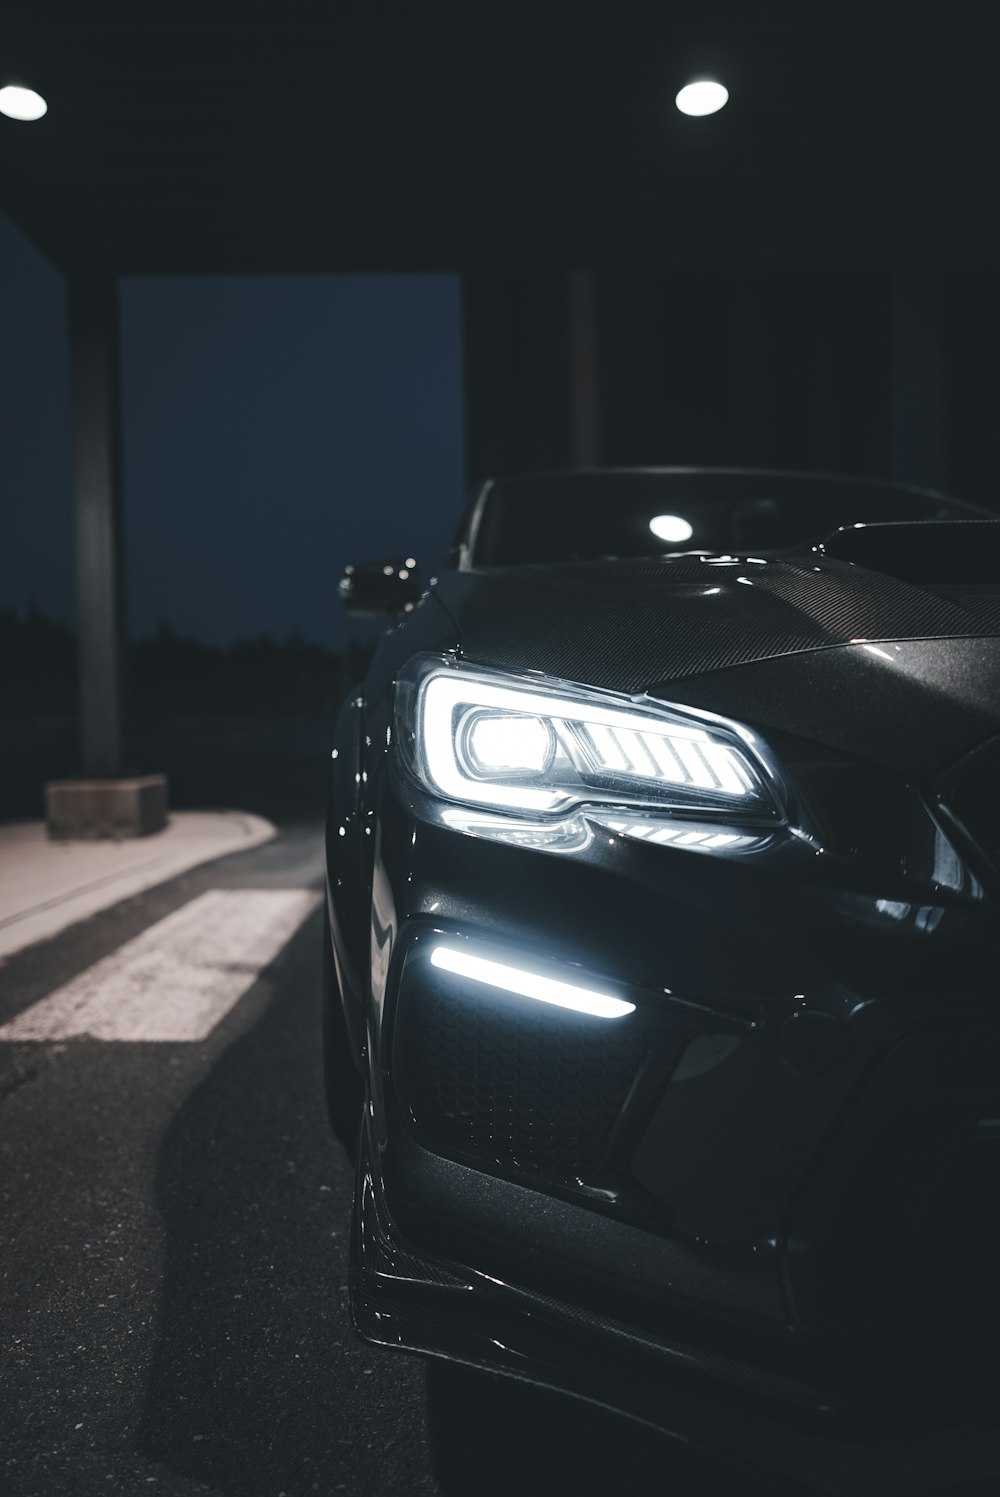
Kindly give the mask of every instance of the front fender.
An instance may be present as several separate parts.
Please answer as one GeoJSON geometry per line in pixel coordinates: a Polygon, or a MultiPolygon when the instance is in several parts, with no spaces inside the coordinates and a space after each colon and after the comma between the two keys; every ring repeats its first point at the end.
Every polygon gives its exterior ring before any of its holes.
{"type": "Polygon", "coordinates": [[[357,936],[367,928],[366,911],[370,885],[370,862],[364,846],[363,757],[366,701],[357,690],[345,702],[338,717],[331,756],[325,839],[327,876],[326,890],[332,958],[343,1005],[351,1052],[360,1069],[365,1043],[365,1007],[367,988],[367,947],[357,936]]]}

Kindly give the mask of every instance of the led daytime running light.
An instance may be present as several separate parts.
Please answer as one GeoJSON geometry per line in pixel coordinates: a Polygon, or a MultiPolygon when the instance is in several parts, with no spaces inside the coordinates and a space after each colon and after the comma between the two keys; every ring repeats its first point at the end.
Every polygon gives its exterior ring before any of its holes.
{"type": "Polygon", "coordinates": [[[619,1018],[635,1011],[635,1005],[627,1001],[533,972],[493,961],[450,947],[438,946],[433,949],[430,959],[433,966],[451,974],[541,1002],[602,1018],[619,1018]]]}

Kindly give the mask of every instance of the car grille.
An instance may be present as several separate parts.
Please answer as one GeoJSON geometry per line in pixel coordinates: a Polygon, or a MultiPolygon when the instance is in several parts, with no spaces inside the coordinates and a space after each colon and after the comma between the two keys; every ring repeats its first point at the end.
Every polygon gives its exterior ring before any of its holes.
{"type": "Polygon", "coordinates": [[[646,1040],[628,1020],[602,1021],[447,977],[424,965],[418,979],[408,982],[397,1019],[393,1071],[396,1089],[419,1139],[436,1150],[502,1173],[562,1185],[585,1186],[595,1184],[614,1128],[647,1052],[646,1040]]]}

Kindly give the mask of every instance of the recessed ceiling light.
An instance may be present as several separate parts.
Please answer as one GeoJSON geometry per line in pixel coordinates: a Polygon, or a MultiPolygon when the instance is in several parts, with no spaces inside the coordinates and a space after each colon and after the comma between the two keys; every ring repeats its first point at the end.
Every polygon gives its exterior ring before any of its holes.
{"type": "Polygon", "coordinates": [[[9,84],[0,89],[0,113],[12,119],[23,121],[36,121],[46,114],[48,106],[44,98],[34,90],[19,85],[9,84]]]}
{"type": "Polygon", "coordinates": [[[679,111],[690,116],[706,116],[719,111],[725,106],[729,98],[728,90],[719,82],[709,79],[690,80],[676,95],[675,103],[679,111]]]}

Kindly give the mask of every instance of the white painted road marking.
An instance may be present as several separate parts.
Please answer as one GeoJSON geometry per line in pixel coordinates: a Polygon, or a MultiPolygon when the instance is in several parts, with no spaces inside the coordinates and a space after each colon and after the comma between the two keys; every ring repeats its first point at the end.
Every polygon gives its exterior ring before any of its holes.
{"type": "Polygon", "coordinates": [[[251,987],[321,901],[321,894],[308,890],[212,890],[191,901],[0,1027],[0,1041],[53,1041],[83,1036],[101,1040],[179,1042],[202,1040],[251,987]]]}

